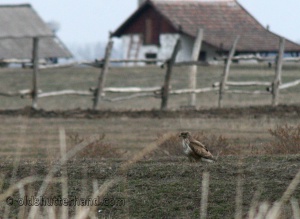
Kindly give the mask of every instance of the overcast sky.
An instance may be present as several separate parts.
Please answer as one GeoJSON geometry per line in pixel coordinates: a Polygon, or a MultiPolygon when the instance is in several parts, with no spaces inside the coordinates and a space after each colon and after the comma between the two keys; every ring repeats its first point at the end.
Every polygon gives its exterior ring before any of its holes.
{"type": "MultiPolygon", "coordinates": [[[[61,25],[57,35],[68,45],[77,43],[82,44],[87,43],[106,42],[108,37],[108,31],[114,31],[137,7],[137,0],[80,0],[76,1],[72,0],[27,0],[23,1],[17,0],[0,0],[0,4],[30,3],[45,22],[56,21],[61,25]]],[[[273,32],[284,36],[289,39],[300,42],[300,0],[239,0],[239,3],[247,9],[259,22],[265,26],[268,24],[273,32]]]]}

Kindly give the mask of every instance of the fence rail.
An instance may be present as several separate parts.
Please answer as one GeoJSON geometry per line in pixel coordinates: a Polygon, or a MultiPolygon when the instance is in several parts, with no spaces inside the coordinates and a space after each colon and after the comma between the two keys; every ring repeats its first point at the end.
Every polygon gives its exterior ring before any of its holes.
{"type": "MultiPolygon", "coordinates": [[[[264,62],[275,62],[277,57],[278,56],[269,57],[265,57],[258,55],[240,55],[232,57],[232,61],[253,60],[253,61],[264,62]]],[[[300,62],[300,57],[285,57],[281,60],[284,62],[300,62]]],[[[224,57],[216,58],[216,60],[220,61],[224,61],[228,59],[228,57],[226,56],[222,56],[224,57]]]]}

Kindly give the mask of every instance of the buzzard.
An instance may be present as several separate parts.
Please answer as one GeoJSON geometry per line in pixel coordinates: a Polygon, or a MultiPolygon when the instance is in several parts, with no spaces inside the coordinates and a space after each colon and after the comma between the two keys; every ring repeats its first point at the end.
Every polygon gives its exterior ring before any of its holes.
{"type": "Polygon", "coordinates": [[[192,137],[190,132],[183,132],[178,136],[182,138],[182,144],[184,151],[184,152],[188,157],[190,161],[196,161],[203,160],[201,161],[211,162],[216,161],[216,160],[206,147],[205,145],[204,145],[200,142],[196,140],[192,137]]]}

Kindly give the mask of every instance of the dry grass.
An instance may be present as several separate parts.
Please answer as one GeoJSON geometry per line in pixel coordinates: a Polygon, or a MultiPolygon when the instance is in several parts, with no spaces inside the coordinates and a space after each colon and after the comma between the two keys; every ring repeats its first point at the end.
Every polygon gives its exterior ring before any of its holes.
{"type": "MultiPolygon", "coordinates": [[[[158,146],[156,150],[154,151],[149,155],[150,157],[155,156],[163,157],[166,156],[179,156],[183,155],[182,148],[180,140],[178,136],[178,134],[172,134],[169,138],[164,141],[159,145],[158,146]]],[[[160,138],[160,136],[157,137],[160,138]]]]}
{"type": "MultiPolygon", "coordinates": [[[[107,158],[119,158],[124,157],[127,153],[127,151],[125,150],[120,149],[116,148],[110,143],[104,141],[105,135],[106,134],[102,134],[93,142],[87,145],[84,150],[81,151],[77,153],[75,157],[78,158],[102,158],[100,159],[107,158]]],[[[68,135],[70,142],[69,150],[86,140],[86,138],[81,136],[77,133],[75,134],[70,134],[68,135]]]]}
{"type": "MultiPolygon", "coordinates": [[[[285,139],[297,141],[298,119],[289,120],[285,118],[273,118],[205,119],[201,118],[189,119],[174,119],[116,118],[95,120],[81,119],[30,119],[27,127],[19,140],[21,119],[0,117],[1,121],[0,132],[3,161],[0,169],[0,185],[3,181],[3,190],[1,194],[7,195],[6,191],[14,191],[13,197],[22,197],[22,194],[35,194],[38,190],[48,173],[49,168],[44,160],[45,155],[38,157],[24,155],[23,150],[34,150],[46,146],[58,152],[58,128],[65,127],[67,133],[79,133],[77,134],[67,134],[67,144],[70,150],[74,149],[74,145],[85,141],[87,137],[100,132],[106,135],[100,135],[73,156],[81,158],[86,157],[90,158],[85,161],[81,159],[76,159],[67,164],[68,188],[68,194],[83,197],[92,197],[99,194],[104,197],[106,192],[113,197],[126,197],[126,207],[109,206],[101,209],[108,213],[100,215],[90,208],[78,208],[69,212],[70,217],[91,215],[103,218],[199,218],[200,214],[201,193],[199,189],[201,184],[201,177],[204,171],[210,172],[207,218],[233,218],[235,204],[238,156],[231,156],[242,154],[245,148],[251,145],[258,155],[264,154],[265,145],[279,143],[279,136],[286,136],[285,139]],[[202,163],[191,164],[182,156],[182,147],[177,133],[182,130],[191,131],[195,138],[206,144],[213,153],[223,155],[216,163],[207,165],[202,163]],[[8,148],[13,154],[19,144],[23,145],[19,167],[15,170],[17,174],[15,183],[10,184],[10,180],[14,167],[13,163],[5,160],[8,148]],[[108,158],[114,156],[120,156],[120,149],[131,151],[134,156],[122,163],[123,159],[108,158]],[[147,161],[141,160],[159,146],[156,152],[161,154],[158,158],[147,161]],[[39,176],[39,181],[28,186],[25,181],[37,175],[39,176]],[[126,182],[113,177],[119,171],[126,178],[126,182]],[[162,156],[178,156],[171,160],[161,159],[162,156]],[[172,133],[166,140],[159,133],[172,133]],[[25,163],[23,159],[30,159],[25,163]],[[104,160],[98,158],[108,157],[104,160]]],[[[254,217],[265,218],[275,202],[279,199],[299,169],[299,156],[295,156],[247,156],[242,168],[246,168],[241,177],[245,178],[243,186],[243,212],[247,213],[251,207],[254,217]],[[261,196],[255,203],[252,207],[250,201],[259,184],[263,186],[261,196]]],[[[290,198],[291,193],[296,199],[292,199],[291,204],[285,197],[285,202],[281,208],[281,218],[290,218],[298,213],[300,192],[297,186],[299,175],[294,185],[286,197],[290,198]]],[[[63,175],[58,171],[50,182],[46,194],[50,197],[63,195],[61,190],[63,175]]],[[[38,214],[45,218],[61,218],[61,207],[39,208],[38,214]]],[[[19,212],[25,219],[31,209],[28,206],[25,210],[15,205],[10,208],[10,216],[15,217],[19,212]]],[[[1,214],[5,202],[0,203],[1,214]]]]}
{"type": "MultiPolygon", "coordinates": [[[[236,119],[202,118],[183,119],[115,118],[94,120],[90,119],[30,119],[27,123],[27,128],[21,136],[19,127],[23,120],[10,117],[1,117],[0,133],[1,157],[4,161],[0,165],[0,197],[2,201],[8,196],[16,198],[38,194],[56,196],[104,197],[109,194],[113,197],[125,197],[127,206],[101,206],[83,206],[69,209],[69,218],[199,218],[200,214],[201,193],[199,189],[202,181],[203,172],[208,172],[210,177],[204,187],[209,197],[203,198],[201,216],[209,218],[232,218],[234,214],[236,188],[240,188],[240,207],[246,214],[251,208],[253,218],[271,218],[271,214],[289,219],[293,215],[299,215],[299,203],[300,193],[298,187],[300,176],[298,172],[299,156],[247,156],[243,164],[244,172],[239,175],[237,163],[239,154],[294,154],[300,151],[298,119],[246,117],[236,119]],[[181,130],[190,130],[195,138],[207,145],[214,155],[224,155],[216,163],[207,165],[200,163],[192,164],[182,157],[182,147],[177,133],[181,130]],[[63,126],[67,133],[78,133],[68,135],[68,147],[72,154],[68,153],[55,164],[53,156],[49,167],[45,159],[51,151],[55,154],[59,153],[58,128],[63,126]],[[3,159],[10,156],[12,159],[20,144],[19,162],[3,159]],[[261,198],[252,197],[259,184],[263,187],[261,198]],[[160,156],[144,163],[143,159],[153,153],[160,156]],[[124,160],[124,154],[128,150],[134,155],[124,160]],[[237,176],[245,178],[244,182],[236,185],[237,176]],[[93,139],[86,137],[98,133],[106,133],[93,139]],[[171,161],[160,158],[165,156],[177,156],[171,161]],[[174,133],[165,137],[158,133],[170,133],[174,133]],[[65,161],[70,157],[90,159],[76,159],[65,161]],[[97,209],[108,213],[98,215],[97,209]],[[75,145],[81,145],[77,151],[75,145]],[[254,204],[249,203],[252,198],[254,204]]],[[[40,88],[44,91],[67,89],[86,90],[94,85],[99,73],[99,69],[79,68],[43,71],[40,75],[40,88]]],[[[106,86],[156,86],[161,84],[165,69],[151,68],[111,68],[106,86]]],[[[31,208],[19,208],[16,203],[10,208],[4,206],[5,202],[0,203],[0,216],[5,211],[6,216],[12,218],[19,214],[19,218],[26,218],[29,212],[41,218],[62,218],[62,210],[59,206],[31,208]]],[[[0,87],[4,90],[29,88],[31,81],[31,71],[23,70],[19,71],[0,69],[0,87]]],[[[45,109],[89,108],[93,104],[90,97],[64,97],[43,99],[39,100],[40,106],[45,109]]],[[[274,70],[259,66],[248,68],[233,66],[230,80],[273,80],[274,70]]],[[[119,109],[146,109],[159,108],[160,99],[148,98],[116,103],[103,103],[100,108],[119,109]]],[[[227,94],[224,100],[225,106],[257,105],[270,104],[271,96],[250,96],[227,94]]],[[[198,87],[206,87],[219,80],[223,67],[199,67],[198,87]]],[[[186,68],[176,68],[172,77],[172,85],[174,89],[187,87],[186,68]]],[[[1,108],[20,108],[31,104],[29,99],[8,98],[0,97],[1,108]]],[[[198,107],[215,107],[217,102],[217,94],[198,94],[198,107]]],[[[299,91],[298,86],[280,94],[280,103],[297,103],[299,91]]],[[[170,97],[170,108],[177,108],[187,104],[187,95],[170,97]]],[[[284,69],[283,82],[298,78],[299,68],[284,69]]]]}
{"type": "Polygon", "coordinates": [[[270,143],[267,144],[265,148],[266,154],[298,154],[300,151],[300,125],[295,126],[291,126],[291,125],[286,124],[284,125],[278,126],[274,129],[269,129],[269,132],[273,138],[270,143]]]}
{"type": "MultiPolygon", "coordinates": [[[[76,135],[71,137],[72,140],[79,142],[67,153],[62,152],[62,157],[58,159],[50,169],[38,190],[36,197],[39,203],[49,190],[51,184],[61,184],[62,188],[61,194],[52,194],[68,199],[68,183],[64,184],[68,179],[67,176],[67,169],[66,162],[70,159],[79,155],[84,150],[89,148],[85,147],[101,146],[101,142],[104,138],[104,134],[96,139],[84,139],[76,135]],[[60,167],[66,172],[56,179],[54,177],[55,174],[60,171],[60,167]]],[[[91,196],[86,198],[87,201],[88,199],[102,201],[111,188],[122,182],[132,166],[143,159],[146,155],[150,153],[164,140],[170,136],[166,134],[157,141],[150,144],[141,151],[133,156],[128,160],[123,162],[119,167],[118,171],[113,175],[105,179],[104,183],[99,187],[97,180],[94,180],[93,185],[93,192],[91,196]]],[[[55,207],[59,206],[65,209],[65,205],[58,205],[59,202],[53,202],[57,204],[45,204],[33,204],[27,209],[29,213],[25,212],[20,205],[18,215],[22,215],[22,219],[26,217],[31,219],[38,218],[67,218],[68,216],[70,206],[64,211],[55,211],[55,207]]],[[[0,202],[6,201],[6,205],[4,218],[8,218],[11,214],[10,207],[20,202],[14,200],[11,196],[18,191],[20,199],[25,199],[24,195],[26,190],[23,188],[29,184],[40,180],[42,180],[36,177],[27,177],[14,184],[10,183],[10,187],[1,194],[0,195],[0,202]]],[[[86,204],[79,205],[79,208],[76,203],[76,209],[75,214],[71,217],[78,218],[97,218],[97,212],[102,209],[100,204],[94,204],[97,202],[92,202],[92,205],[86,204]]],[[[65,133],[64,129],[60,129],[60,144],[62,148],[65,147],[65,133]]],[[[86,188],[82,188],[82,195],[86,196],[87,194],[86,188]]],[[[100,151],[102,154],[106,154],[106,150],[100,151]]],[[[84,187],[87,187],[87,183],[84,183],[84,187]]],[[[80,199],[77,203],[81,203],[80,199]]],[[[30,195],[34,196],[32,192],[30,195]]],[[[13,168],[19,168],[18,166],[13,168]]]]}
{"type": "MultiPolygon", "coordinates": [[[[284,125],[279,125],[274,129],[267,129],[272,138],[267,142],[263,145],[259,144],[254,144],[248,143],[247,150],[243,148],[238,144],[234,143],[234,139],[228,138],[222,135],[211,134],[202,131],[193,133],[192,134],[195,139],[201,142],[215,155],[221,156],[232,155],[267,155],[300,154],[300,125],[292,126],[286,124],[284,125]]],[[[178,136],[180,135],[178,133],[173,135],[161,144],[156,151],[154,151],[152,155],[159,156],[182,156],[183,154],[181,143],[181,141],[178,136]]]]}
{"type": "MultiPolygon", "coordinates": [[[[123,197],[129,207],[126,212],[126,206],[80,206],[73,210],[69,206],[69,218],[164,218],[168,216],[175,218],[199,218],[200,214],[209,218],[233,218],[235,201],[234,197],[237,193],[239,172],[236,158],[230,157],[221,160],[220,164],[206,165],[192,165],[181,160],[170,162],[146,162],[136,163],[148,152],[158,146],[154,142],[132,162],[125,162],[127,175],[126,186],[124,180],[117,175],[108,176],[99,183],[97,179],[86,178],[80,179],[72,177],[77,171],[75,162],[68,165],[69,176],[67,180],[72,184],[79,183],[81,179],[87,182],[73,188],[69,183],[69,195],[74,195],[74,190],[83,195],[78,197],[92,198],[105,197],[123,197]],[[209,182],[203,173],[210,174],[209,182]],[[98,214],[98,210],[103,210],[106,214],[98,214]],[[199,191],[202,183],[202,192],[199,191]],[[189,187],[185,188],[188,182],[189,187]]],[[[276,171],[279,175],[274,175],[274,171],[267,164],[277,165],[273,158],[256,157],[245,160],[242,167],[244,171],[240,176],[248,179],[243,182],[239,203],[243,210],[250,218],[275,219],[286,219],[299,214],[299,191],[300,171],[297,174],[296,159],[292,160],[293,164],[291,169],[282,165],[276,171]],[[253,186],[249,179],[253,174],[258,177],[251,178],[255,183],[258,179],[260,184],[267,186],[264,196],[255,199],[256,201],[249,203],[253,194],[253,186]],[[256,166],[257,170],[253,168],[253,160],[262,164],[256,166]]],[[[5,200],[9,195],[15,198],[22,197],[22,194],[34,195],[40,184],[32,183],[25,178],[8,188],[6,184],[0,200],[5,200]],[[31,183],[32,191],[28,188],[27,183],[31,183]]],[[[40,206],[35,215],[39,218],[62,218],[61,206],[40,206]]],[[[47,191],[48,197],[61,197],[60,187],[65,180],[61,177],[52,178],[47,191]]],[[[13,218],[16,214],[23,215],[19,218],[28,218],[28,212],[32,210],[32,206],[27,206],[24,210],[17,205],[13,205],[8,218],[13,218]]],[[[99,174],[101,166],[94,170],[92,166],[97,162],[93,164],[85,163],[88,173],[99,174]]],[[[289,163],[286,159],[278,158],[277,162],[289,163]]],[[[43,164],[41,163],[31,167],[34,168],[43,164]]]]}
{"type": "MultiPolygon", "coordinates": [[[[44,92],[68,89],[81,90],[87,90],[91,87],[95,87],[99,73],[99,69],[93,68],[67,68],[65,69],[51,69],[40,71],[38,87],[44,92]]],[[[106,86],[113,87],[127,87],[131,86],[144,87],[161,86],[164,79],[165,70],[156,66],[144,68],[139,67],[129,68],[125,67],[111,68],[107,77],[106,86]]],[[[266,64],[254,65],[237,65],[233,64],[231,70],[229,80],[236,81],[273,81],[275,69],[271,68],[267,68],[266,64]]],[[[13,91],[31,88],[31,80],[32,74],[30,69],[0,69],[0,91],[13,91]]],[[[92,97],[82,96],[71,96],[67,95],[58,97],[40,98],[38,102],[38,106],[46,110],[61,109],[92,108],[92,97]]],[[[103,102],[100,106],[101,109],[148,109],[159,108],[161,100],[152,97],[146,98],[138,98],[127,101],[115,102],[103,102]]],[[[224,106],[234,106],[267,105],[271,104],[271,95],[248,95],[226,94],[224,97],[224,106]]],[[[202,66],[198,68],[197,83],[197,88],[210,87],[215,82],[221,81],[221,74],[223,70],[223,65],[218,66],[202,66]]],[[[171,84],[173,89],[178,89],[187,88],[188,84],[188,67],[175,67],[172,76],[171,84]]],[[[9,98],[0,96],[0,109],[15,108],[23,108],[26,106],[31,106],[31,99],[9,98]]],[[[206,108],[217,107],[218,92],[211,92],[197,95],[197,107],[206,108]]],[[[300,86],[281,91],[279,103],[283,104],[292,104],[299,103],[298,96],[300,86]]],[[[299,65],[284,66],[283,73],[283,82],[292,81],[299,78],[299,65]]],[[[189,95],[175,95],[170,97],[169,102],[170,108],[177,109],[188,104],[188,99],[189,95]]],[[[236,89],[255,90],[265,90],[265,87],[239,87],[236,89]]],[[[130,93],[120,94],[110,94],[106,97],[111,98],[130,95],[130,93]]]]}

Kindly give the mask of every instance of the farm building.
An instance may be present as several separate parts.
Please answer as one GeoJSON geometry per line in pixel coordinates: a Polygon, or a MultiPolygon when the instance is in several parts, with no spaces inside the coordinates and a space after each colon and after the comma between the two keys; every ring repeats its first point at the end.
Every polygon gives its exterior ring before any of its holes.
{"type": "MultiPolygon", "coordinates": [[[[277,53],[279,45],[279,36],[265,28],[244,8],[235,0],[148,0],[146,1],[139,1],[139,7],[124,23],[113,32],[112,36],[122,38],[123,46],[123,58],[130,59],[136,59],[153,58],[164,59],[168,58],[177,39],[180,38],[182,43],[182,48],[177,57],[177,61],[186,61],[190,59],[194,42],[199,28],[204,29],[204,37],[201,52],[198,60],[211,62],[217,57],[228,54],[229,51],[237,35],[241,36],[236,50],[236,54],[256,54],[267,55],[271,53],[277,53]]],[[[285,52],[289,53],[293,56],[299,56],[300,49],[300,45],[287,39],[286,43],[285,52]]]]}
{"type": "Polygon", "coordinates": [[[71,53],[55,35],[55,34],[48,26],[39,16],[29,4],[24,4],[20,5],[0,5],[0,30],[1,28],[0,37],[0,60],[9,59],[32,59],[33,42],[33,38],[38,37],[39,39],[39,57],[43,59],[47,59],[68,58],[72,57],[71,53]]]}

